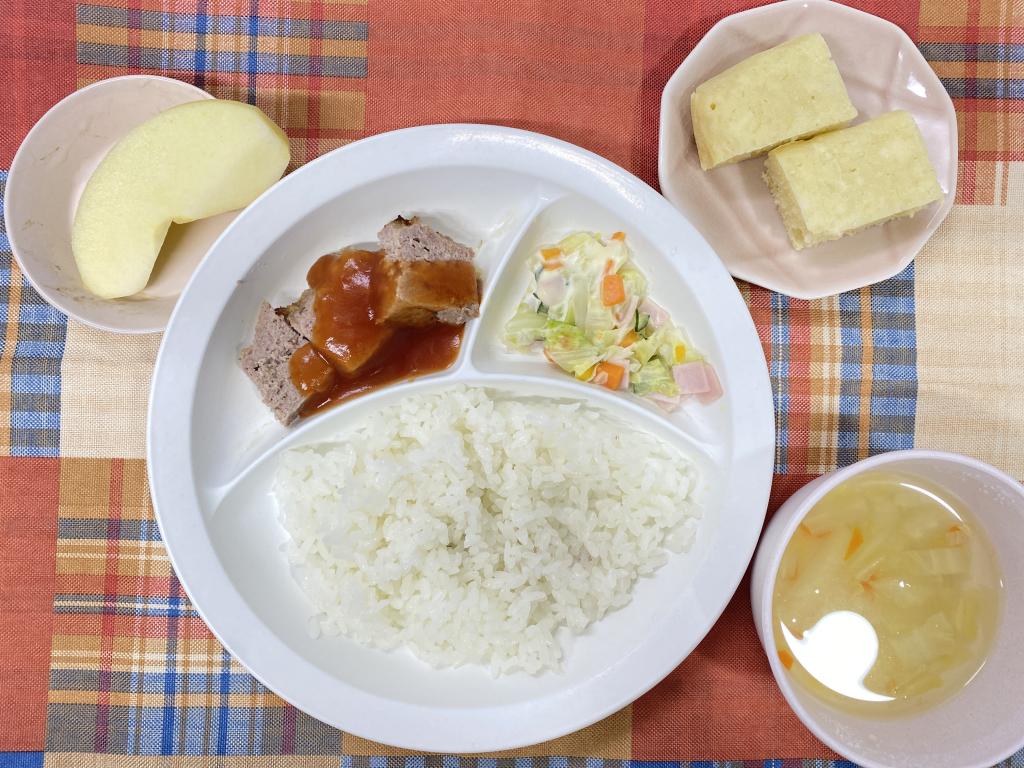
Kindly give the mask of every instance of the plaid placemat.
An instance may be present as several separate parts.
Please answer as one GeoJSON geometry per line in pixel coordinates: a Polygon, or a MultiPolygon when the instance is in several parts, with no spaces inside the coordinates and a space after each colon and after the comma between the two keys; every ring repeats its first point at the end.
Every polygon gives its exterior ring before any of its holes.
{"type": "MultiPolygon", "coordinates": [[[[702,645],[660,685],[625,710],[577,734],[510,754],[462,758],[410,754],[341,733],[299,712],[262,687],[222,650],[190,605],[169,564],[153,519],[143,461],[146,396],[159,337],[115,337],[69,321],[42,301],[13,264],[6,235],[0,232],[0,766],[296,765],[365,768],[573,768],[736,765],[781,766],[842,764],[800,724],[782,701],[754,635],[746,583],[702,645]]],[[[46,109],[78,86],[123,73],[158,73],[193,82],[217,96],[256,103],[288,132],[296,166],[359,137],[414,124],[457,121],[501,123],[551,134],[599,152],[656,185],[657,118],[661,86],[715,20],[756,3],[664,0],[454,2],[450,0],[104,0],[88,3],[0,1],[1,168],[6,168],[25,133],[46,109]]],[[[778,439],[772,509],[810,478],[877,452],[922,445],[970,453],[1024,478],[1024,65],[1024,4],[1018,0],[864,0],[851,4],[896,22],[915,40],[954,98],[960,122],[960,185],[953,213],[914,264],[892,281],[812,303],[741,285],[765,349],[775,395],[778,439]]],[[[0,205],[7,173],[0,169],[0,205]]],[[[1024,767],[1024,752],[1009,763],[1024,767]]]]}

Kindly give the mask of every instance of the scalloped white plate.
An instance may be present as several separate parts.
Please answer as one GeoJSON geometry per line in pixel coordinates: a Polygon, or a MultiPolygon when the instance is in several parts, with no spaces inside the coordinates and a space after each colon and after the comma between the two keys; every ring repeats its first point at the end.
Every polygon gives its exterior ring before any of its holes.
{"type": "Polygon", "coordinates": [[[733,15],[717,23],[687,57],[667,83],[662,96],[659,141],[659,180],[663,194],[686,216],[712,246],[734,276],[800,299],[819,298],[870,284],[899,274],[914,258],[952,208],[956,186],[958,149],[956,114],[946,90],[910,38],[895,24],[829,0],[787,0],[733,15]],[[811,31],[824,35],[858,113],[853,125],[899,108],[911,112],[922,132],[945,197],[918,214],[799,252],[793,249],[762,177],[764,159],[757,158],[703,172],[698,162],[689,107],[690,93],[703,81],[755,53],[811,31]]]}
{"type": "Polygon", "coordinates": [[[164,338],[153,379],[148,435],[151,490],[164,541],[189,596],[220,641],[263,683],[312,716],[361,736],[417,750],[472,752],[514,747],[550,739],[591,724],[637,698],[673,669],[700,641],[723,610],[746,568],[762,526],[772,474],[774,431],[771,393],[763,352],[745,304],[715,254],[681,215],[644,183],[595,154],[537,134],[491,126],[452,125],[408,129],[360,141],[316,160],[284,179],[239,216],[212,248],[180,299],[164,338]],[[704,469],[705,519],[692,552],[672,558],[654,577],[638,582],[632,602],[571,642],[564,670],[556,674],[493,678],[483,668],[433,670],[406,651],[381,652],[338,638],[312,639],[306,631],[312,610],[290,575],[280,544],[285,540],[268,487],[282,449],[330,438],[362,415],[412,392],[441,391],[459,382],[547,397],[582,399],[656,432],[694,455],[704,469]],[[338,406],[289,429],[276,424],[235,362],[238,350],[249,338],[260,301],[285,302],[302,290],[305,271],[317,256],[345,245],[373,241],[378,228],[399,213],[420,215],[456,239],[477,247],[484,294],[481,319],[469,323],[460,357],[451,370],[390,387],[338,406]],[[693,404],[671,417],[627,397],[575,382],[538,360],[504,353],[496,335],[526,285],[525,258],[537,244],[576,228],[627,231],[639,263],[652,279],[655,299],[663,302],[717,367],[727,395],[709,408],[693,404]]]}

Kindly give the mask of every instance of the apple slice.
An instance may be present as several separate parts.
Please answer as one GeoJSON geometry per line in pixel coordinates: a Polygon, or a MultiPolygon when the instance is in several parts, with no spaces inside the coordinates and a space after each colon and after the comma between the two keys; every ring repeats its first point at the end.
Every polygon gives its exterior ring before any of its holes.
{"type": "Polygon", "coordinates": [[[168,109],[132,130],[111,149],[89,179],[78,204],[72,230],[72,250],[85,288],[103,299],[133,295],[145,287],[171,223],[185,223],[245,207],[280,178],[290,159],[286,135],[257,107],[230,100],[200,100],[168,109]]]}

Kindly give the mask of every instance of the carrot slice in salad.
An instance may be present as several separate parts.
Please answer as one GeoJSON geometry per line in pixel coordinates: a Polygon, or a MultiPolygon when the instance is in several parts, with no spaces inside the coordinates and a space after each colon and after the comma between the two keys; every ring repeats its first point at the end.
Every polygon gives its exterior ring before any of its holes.
{"type": "Polygon", "coordinates": [[[625,300],[625,289],[623,280],[620,275],[614,274],[612,275],[606,275],[602,280],[602,301],[605,306],[612,306],[621,303],[625,300]]]}
{"type": "Polygon", "coordinates": [[[550,247],[548,248],[542,248],[540,251],[542,258],[546,261],[557,259],[562,256],[562,250],[557,247],[550,247]]]}
{"type": "Polygon", "coordinates": [[[613,390],[619,389],[624,373],[623,367],[615,364],[605,362],[597,363],[595,377],[596,378],[603,374],[601,384],[607,388],[613,390]]]}
{"type": "Polygon", "coordinates": [[[611,235],[611,239],[618,241],[624,241],[626,237],[625,233],[621,231],[616,231],[611,235]]]}

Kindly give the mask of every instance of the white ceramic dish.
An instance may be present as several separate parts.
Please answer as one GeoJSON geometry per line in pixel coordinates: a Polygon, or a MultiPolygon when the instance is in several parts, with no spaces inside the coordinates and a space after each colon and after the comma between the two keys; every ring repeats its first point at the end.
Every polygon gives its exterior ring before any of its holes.
{"type": "Polygon", "coordinates": [[[958,149],[956,117],[952,102],[937,76],[909,37],[900,28],[887,21],[829,0],[786,0],[726,17],[712,28],[679,67],[665,87],[661,104],[659,144],[659,180],[663,194],[688,218],[713,247],[734,276],[798,298],[811,299],[861,287],[894,276],[910,263],[952,208],[956,186],[958,149]],[[859,114],[854,124],[899,108],[910,112],[920,127],[945,198],[916,215],[802,251],[793,249],[762,177],[763,157],[702,172],[693,139],[689,102],[692,91],[703,81],[755,53],[811,31],[823,33],[859,114]]]}
{"type": "Polygon", "coordinates": [[[5,192],[5,223],[12,250],[25,276],[48,302],[71,317],[98,328],[121,333],[147,333],[162,331],[184,285],[210,245],[238,213],[232,212],[172,229],[147,289],[135,296],[114,300],[100,299],[84,289],[71,251],[71,228],[79,197],[92,172],[114,144],[130,130],[164,110],[180,104],[214,97],[195,86],[174,79],[145,75],[133,75],[100,81],[74,92],[50,109],[29,132],[12,161],[5,192]]]}
{"type": "Polygon", "coordinates": [[[881,454],[819,478],[800,489],[773,515],[759,546],[752,573],[752,603],[756,628],[782,693],[803,723],[828,746],[865,768],[984,768],[999,763],[1024,746],[1024,710],[1019,694],[1024,683],[1024,655],[1020,651],[1019,637],[1024,630],[1024,573],[1018,566],[1024,559],[1024,488],[1014,479],[977,460],[956,454],[918,450],[881,454]],[[837,711],[793,683],[778,657],[771,624],[771,608],[775,579],[785,548],[805,516],[825,494],[854,475],[877,468],[903,471],[948,489],[967,505],[994,545],[1003,570],[1004,600],[1000,626],[991,652],[983,668],[964,690],[935,708],[913,716],[887,720],[859,717],[837,711]]]}
{"type": "Polygon", "coordinates": [[[364,737],[418,750],[465,752],[517,747],[569,733],[615,711],[654,685],[688,654],[717,619],[743,575],[762,525],[771,480],[774,442],[772,399],[763,353],[748,313],[732,281],[706,243],[671,206],[641,181],[596,155],[538,134],[489,126],[456,125],[415,128],[369,138],[337,150],[296,171],[248,208],[214,245],[179,301],[167,330],[154,375],[149,418],[149,472],[156,513],[174,565],[193,602],[223,644],[269,688],[317,718],[364,737]],[[519,393],[584,399],[656,431],[691,452],[706,470],[706,520],[691,556],[673,558],[655,577],[638,583],[632,603],[574,641],[563,672],[535,677],[518,675],[494,679],[482,668],[434,670],[404,651],[384,653],[337,638],[311,639],[306,629],[312,610],[290,576],[280,545],[285,539],[268,486],[277,457],[285,447],[327,439],[359,415],[413,392],[444,390],[457,382],[476,383],[519,393]],[[372,393],[286,429],[275,423],[236,364],[237,349],[250,338],[258,304],[291,301],[304,286],[304,274],[317,256],[348,244],[372,242],[379,227],[398,214],[417,214],[462,242],[478,247],[477,263],[483,279],[482,317],[468,325],[460,358],[451,370],[372,393]],[[576,382],[535,358],[505,354],[496,336],[527,284],[524,259],[537,244],[577,228],[627,231],[639,263],[656,285],[654,293],[716,365],[727,394],[711,407],[693,405],[669,418],[652,406],[576,382]]]}

